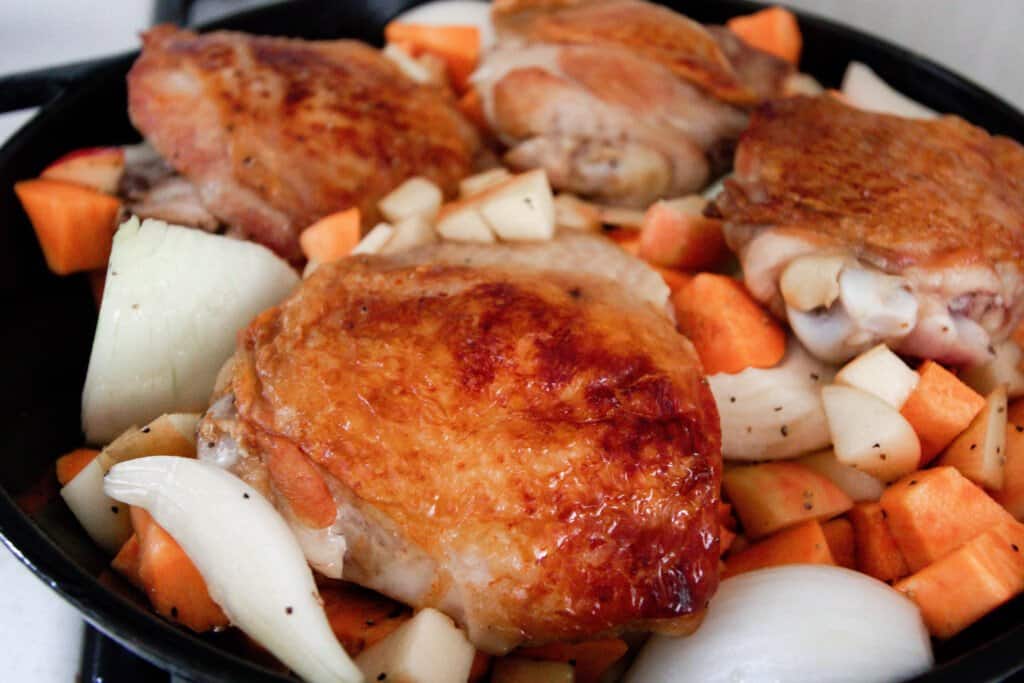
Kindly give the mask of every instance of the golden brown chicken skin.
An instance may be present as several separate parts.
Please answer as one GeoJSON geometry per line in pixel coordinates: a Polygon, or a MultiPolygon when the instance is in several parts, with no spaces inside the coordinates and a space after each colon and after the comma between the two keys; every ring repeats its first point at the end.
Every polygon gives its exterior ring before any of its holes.
{"type": "Polygon", "coordinates": [[[718,532],[715,514],[720,480],[720,432],[715,405],[691,345],[658,310],[601,279],[535,271],[446,265],[402,266],[382,257],[360,257],[321,267],[289,300],[261,315],[243,334],[219,400],[201,429],[203,441],[228,438],[243,452],[232,469],[267,492],[307,529],[333,529],[346,537],[344,577],[419,607],[436,605],[464,625],[478,648],[501,653],[518,644],[582,639],[634,629],[681,633],[694,629],[718,582],[718,532]]]}
{"type": "Polygon", "coordinates": [[[297,232],[324,215],[357,205],[369,222],[377,216],[376,201],[413,174],[430,178],[448,191],[469,171],[479,142],[473,128],[461,117],[448,93],[410,81],[376,49],[354,41],[309,42],[220,31],[202,35],[163,25],[144,34],[142,53],[128,75],[129,111],[133,124],[173,167],[197,187],[203,206],[237,233],[259,241],[290,259],[298,256],[297,232]]]}

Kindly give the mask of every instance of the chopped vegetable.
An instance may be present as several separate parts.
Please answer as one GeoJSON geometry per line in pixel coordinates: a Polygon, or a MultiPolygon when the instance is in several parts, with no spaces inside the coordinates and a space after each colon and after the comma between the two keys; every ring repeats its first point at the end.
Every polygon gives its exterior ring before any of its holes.
{"type": "Polygon", "coordinates": [[[991,490],[998,490],[1003,487],[1006,456],[1007,396],[1005,386],[1000,385],[986,399],[986,405],[978,414],[965,431],[958,436],[937,461],[938,465],[955,467],[966,477],[975,483],[991,490]]]}
{"type": "Polygon", "coordinates": [[[45,169],[39,176],[43,179],[61,181],[76,184],[106,194],[115,195],[124,170],[125,158],[124,150],[119,147],[94,147],[77,150],[62,156],[45,169]]]}
{"type": "Polygon", "coordinates": [[[140,553],[140,547],[138,536],[133,533],[111,562],[111,567],[138,589],[144,591],[144,586],[139,575],[140,553]]]}
{"type": "Polygon", "coordinates": [[[571,194],[561,193],[554,197],[556,228],[591,232],[595,232],[601,229],[601,214],[598,207],[571,194]]]}
{"type": "Polygon", "coordinates": [[[767,368],[777,365],[786,352],[786,335],[780,325],[751,297],[742,284],[726,276],[709,273],[701,273],[672,296],[680,331],[693,342],[707,374],[740,372],[748,367],[767,368]]]}
{"type": "Polygon", "coordinates": [[[488,122],[482,99],[478,91],[474,87],[470,86],[457,102],[457,106],[459,110],[467,120],[479,129],[486,131],[488,128],[488,122]]]}
{"type": "Polygon", "coordinates": [[[1024,520],[1024,401],[1016,401],[1008,406],[1008,421],[1005,437],[1005,452],[1004,479],[1002,489],[993,493],[993,497],[1012,515],[1020,521],[1024,520]]]}
{"type": "Polygon", "coordinates": [[[99,454],[98,450],[86,448],[81,448],[72,451],[59,458],[56,463],[56,475],[59,483],[63,486],[67,484],[99,454]]]}
{"type": "Polygon", "coordinates": [[[820,525],[835,563],[840,566],[852,569],[856,568],[855,539],[852,523],[846,518],[836,518],[820,525]]]}
{"type": "Polygon", "coordinates": [[[94,190],[58,180],[35,179],[16,183],[14,189],[34,228],[48,266],[54,272],[61,275],[104,268],[108,261],[117,218],[121,204],[118,199],[94,190]]]}
{"type": "Polygon", "coordinates": [[[639,245],[639,256],[655,265],[672,268],[697,269],[713,268],[728,254],[722,231],[721,221],[702,215],[708,201],[697,195],[677,200],[659,201],[650,206],[644,216],[639,245]]]}
{"type": "Polygon", "coordinates": [[[963,369],[960,374],[960,379],[977,392],[987,395],[1000,386],[1005,386],[1008,397],[1012,399],[1024,396],[1024,351],[1014,339],[1008,339],[993,345],[994,358],[986,364],[963,369]]]}
{"type": "Polygon", "coordinates": [[[539,169],[516,175],[500,184],[493,186],[472,200],[478,202],[479,213],[497,236],[504,241],[538,241],[552,239],[555,226],[554,198],[545,170],[539,169]]]}
{"type": "Polygon", "coordinates": [[[915,572],[947,555],[986,530],[1014,518],[980,488],[964,477],[953,467],[937,467],[908,475],[888,488],[880,500],[889,528],[911,571],[915,572]]]}
{"type": "Polygon", "coordinates": [[[869,501],[877,501],[884,490],[884,484],[878,479],[856,468],[839,462],[832,450],[825,450],[800,458],[796,462],[828,478],[849,496],[854,502],[869,501]]]}
{"type": "Polygon", "coordinates": [[[853,503],[846,494],[825,477],[809,469],[793,463],[775,462],[729,468],[723,475],[723,490],[733,505],[747,535],[754,540],[784,528],[806,520],[823,520],[839,515],[852,507],[853,503]]]}
{"type": "Polygon", "coordinates": [[[843,77],[841,89],[845,102],[855,107],[869,111],[900,116],[908,118],[931,119],[938,117],[937,113],[894,89],[866,65],[854,61],[849,64],[843,77]]]}
{"type": "Polygon", "coordinates": [[[453,25],[446,26],[397,22],[391,22],[385,28],[385,37],[387,41],[411,46],[414,50],[414,55],[425,52],[438,56],[446,63],[453,86],[460,92],[464,91],[468,84],[469,77],[476,67],[480,53],[480,30],[475,26],[453,25]]]}
{"type": "Polygon", "coordinates": [[[412,7],[404,11],[396,18],[397,22],[427,25],[467,25],[477,27],[480,32],[482,49],[488,49],[493,46],[496,40],[495,32],[491,17],[491,5],[477,0],[433,0],[426,3],[412,7]]]}
{"type": "Polygon", "coordinates": [[[810,520],[778,532],[763,540],[754,543],[745,549],[730,555],[727,561],[724,576],[728,577],[755,570],[773,566],[792,564],[836,564],[821,526],[817,520],[810,520]]]}
{"type": "Polygon", "coordinates": [[[694,276],[690,273],[678,270],[651,265],[651,267],[659,273],[667,286],[669,287],[670,292],[674,294],[688,284],[694,276]]]}
{"type": "Polygon", "coordinates": [[[979,535],[958,550],[899,582],[894,587],[916,603],[932,635],[938,638],[948,638],[958,633],[997,607],[1024,591],[1024,526],[1012,520],[1000,524],[979,535]]]}
{"type": "Polygon", "coordinates": [[[900,579],[910,573],[905,559],[890,531],[886,519],[886,515],[880,504],[872,502],[857,503],[849,512],[848,516],[853,528],[857,570],[883,581],[890,582],[900,579]]]}
{"type": "Polygon", "coordinates": [[[491,677],[491,683],[574,683],[574,668],[567,662],[539,661],[514,657],[506,657],[495,661],[491,677]]]}
{"type": "Polygon", "coordinates": [[[363,652],[355,660],[367,681],[402,681],[408,683],[448,683],[454,681],[465,681],[468,677],[475,655],[475,649],[461,630],[457,628],[449,617],[432,608],[427,608],[418,612],[414,617],[388,636],[363,652]]]}
{"type": "Polygon", "coordinates": [[[543,646],[519,649],[514,653],[514,657],[530,660],[539,660],[569,663],[573,669],[575,683],[599,683],[604,673],[626,654],[629,646],[621,639],[606,639],[577,643],[554,643],[543,646]]]}
{"type": "Polygon", "coordinates": [[[381,222],[372,228],[359,242],[351,252],[352,255],[380,253],[390,241],[395,233],[395,228],[387,223],[381,222]]]}
{"type": "Polygon", "coordinates": [[[393,232],[379,253],[386,254],[394,253],[437,242],[438,238],[431,223],[422,215],[413,215],[393,225],[393,232]]]}
{"type": "Polygon", "coordinates": [[[459,184],[460,197],[467,198],[481,193],[490,188],[498,185],[511,178],[511,173],[503,167],[497,167],[462,179],[459,184]]]}
{"type": "Polygon", "coordinates": [[[438,233],[447,240],[463,242],[492,243],[496,241],[494,233],[479,211],[475,195],[470,197],[446,204],[440,209],[435,226],[438,233]]]}
{"type": "Polygon", "coordinates": [[[795,257],[785,266],[779,279],[779,289],[783,299],[788,306],[803,312],[809,312],[821,308],[827,309],[840,297],[839,279],[843,268],[848,264],[846,255],[825,252],[802,255],[795,257]]]}
{"type": "Polygon", "coordinates": [[[353,657],[388,636],[411,618],[411,609],[386,597],[353,584],[341,581],[328,581],[319,584],[319,591],[327,618],[332,630],[348,654],[353,657]]]}
{"type": "Polygon", "coordinates": [[[300,246],[307,259],[319,263],[327,263],[336,261],[349,255],[360,241],[361,231],[361,219],[359,209],[354,207],[331,214],[315,222],[300,233],[300,246]]]}
{"type": "Polygon", "coordinates": [[[726,26],[749,45],[774,55],[795,65],[799,63],[802,46],[802,35],[795,15],[784,8],[775,6],[751,14],[732,18],[726,22],[726,26]]]}
{"type": "Polygon", "coordinates": [[[387,220],[394,224],[411,217],[420,216],[431,222],[435,218],[443,200],[442,190],[433,182],[423,177],[413,177],[404,182],[379,201],[378,206],[381,212],[387,220]]]}
{"type": "Polygon", "coordinates": [[[908,366],[884,344],[880,344],[855,358],[840,370],[835,377],[835,383],[859,389],[880,398],[897,410],[901,408],[920,380],[917,373],[908,366]]]}
{"type": "Polygon", "coordinates": [[[945,368],[931,360],[926,360],[918,370],[920,381],[901,409],[901,413],[913,427],[921,442],[921,466],[927,464],[952,442],[955,437],[966,428],[985,405],[984,398],[962,382],[945,368]]]}

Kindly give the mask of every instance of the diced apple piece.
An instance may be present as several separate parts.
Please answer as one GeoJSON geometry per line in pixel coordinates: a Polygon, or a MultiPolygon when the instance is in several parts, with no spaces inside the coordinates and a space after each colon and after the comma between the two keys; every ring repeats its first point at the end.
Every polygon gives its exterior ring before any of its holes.
{"type": "Polygon", "coordinates": [[[1004,480],[1002,489],[992,494],[995,499],[1011,514],[1019,521],[1024,521],[1024,401],[1016,401],[1008,406],[1008,420],[1005,437],[1005,450],[1004,480]]]}
{"type": "Polygon", "coordinates": [[[701,269],[713,267],[728,253],[725,244],[720,220],[704,217],[703,212],[708,202],[699,194],[674,200],[658,201],[647,209],[642,226],[639,247],[639,257],[660,266],[690,269],[701,269]]]}
{"type": "Polygon", "coordinates": [[[380,222],[367,233],[351,252],[352,255],[367,254],[376,254],[381,252],[394,235],[395,231],[394,227],[388,223],[380,222]]]}
{"type": "Polygon", "coordinates": [[[164,413],[195,411],[205,408],[220,368],[235,349],[237,333],[259,312],[279,302],[299,281],[290,266],[261,245],[151,220],[140,223],[135,217],[121,226],[115,238],[83,395],[83,424],[89,443],[105,443],[132,425],[145,423],[164,413]]]}
{"type": "Polygon", "coordinates": [[[463,632],[456,627],[450,618],[433,608],[425,608],[390,635],[362,652],[354,661],[368,681],[401,681],[405,683],[449,683],[453,681],[465,681],[468,677],[475,653],[475,649],[463,632]]]}
{"type": "Polygon", "coordinates": [[[839,462],[833,451],[829,449],[802,457],[796,462],[826,477],[842,490],[855,502],[870,501],[877,501],[883,493],[885,486],[880,480],[861,470],[839,462]]]}
{"type": "Polygon", "coordinates": [[[463,242],[492,243],[496,241],[494,233],[479,211],[475,199],[468,199],[447,204],[440,210],[436,223],[436,230],[445,240],[463,242]]]}
{"type": "Polygon", "coordinates": [[[498,237],[506,241],[541,241],[551,239],[554,233],[555,215],[553,196],[546,174],[543,170],[539,169],[515,176],[501,185],[490,188],[479,200],[479,213],[498,237]]]}
{"type": "Polygon", "coordinates": [[[498,185],[511,178],[511,173],[506,169],[502,167],[498,167],[465,178],[460,181],[459,186],[460,197],[467,198],[481,193],[490,188],[498,185]]]}
{"type": "Polygon", "coordinates": [[[394,225],[394,233],[379,252],[385,254],[394,253],[437,242],[438,237],[429,221],[422,215],[415,215],[404,219],[394,225]]]}
{"type": "Polygon", "coordinates": [[[506,657],[496,660],[491,676],[491,683],[574,683],[574,669],[569,663],[540,661],[511,657],[506,657]]]}
{"type": "Polygon", "coordinates": [[[916,433],[904,417],[892,406],[876,396],[855,388],[837,385],[823,387],[822,399],[832,438],[835,455],[841,463],[858,468],[885,482],[892,481],[915,469],[920,459],[920,446],[916,433]]]}
{"type": "Polygon", "coordinates": [[[897,410],[902,407],[920,379],[918,374],[884,344],[880,344],[856,357],[840,370],[835,377],[835,383],[858,389],[877,396],[897,410]]]}
{"type": "Polygon", "coordinates": [[[827,478],[805,467],[792,463],[776,462],[730,468],[723,476],[723,490],[733,505],[747,535],[754,540],[778,530],[806,520],[824,520],[841,514],[852,507],[853,501],[827,478]]]}
{"type": "Polygon", "coordinates": [[[408,218],[419,216],[431,221],[435,218],[443,200],[442,191],[434,182],[422,177],[414,177],[407,180],[379,201],[378,206],[381,212],[390,223],[398,223],[408,218]]]}
{"type": "Polygon", "coordinates": [[[1007,399],[1006,388],[1002,384],[986,397],[986,405],[974,419],[965,431],[958,436],[938,460],[936,464],[954,467],[970,480],[990,490],[999,490],[1003,487],[1004,475],[1007,416],[1007,399]]]}
{"type": "Polygon", "coordinates": [[[125,162],[124,151],[119,147],[95,147],[77,150],[61,157],[41,172],[41,178],[74,183],[111,195],[116,194],[119,183],[123,173],[125,162]]]}
{"type": "Polygon", "coordinates": [[[795,258],[785,267],[780,278],[780,292],[785,302],[790,306],[800,311],[809,312],[821,307],[828,308],[840,295],[839,276],[846,263],[846,257],[838,254],[812,254],[795,258]]]}
{"type": "Polygon", "coordinates": [[[989,363],[964,369],[959,375],[961,380],[976,391],[982,394],[988,394],[1000,385],[1005,385],[1007,390],[1008,398],[1012,399],[1024,396],[1024,352],[1014,339],[1008,339],[994,345],[995,357],[989,363]]]}
{"type": "Polygon", "coordinates": [[[560,193],[554,198],[555,210],[555,219],[556,227],[563,229],[593,232],[601,229],[601,212],[597,207],[570,194],[560,193]]]}
{"type": "Polygon", "coordinates": [[[913,100],[894,89],[867,66],[858,62],[850,62],[842,80],[841,92],[853,106],[864,110],[901,116],[906,118],[931,119],[938,117],[936,112],[913,100]]]}

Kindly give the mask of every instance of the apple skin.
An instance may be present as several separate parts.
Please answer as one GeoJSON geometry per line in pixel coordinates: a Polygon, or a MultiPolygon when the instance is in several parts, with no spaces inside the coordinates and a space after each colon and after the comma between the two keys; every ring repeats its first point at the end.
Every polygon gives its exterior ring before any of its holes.
{"type": "Polygon", "coordinates": [[[121,147],[91,147],[73,151],[61,157],[48,166],[41,174],[42,178],[73,183],[111,195],[115,195],[126,163],[124,151],[121,147]]]}

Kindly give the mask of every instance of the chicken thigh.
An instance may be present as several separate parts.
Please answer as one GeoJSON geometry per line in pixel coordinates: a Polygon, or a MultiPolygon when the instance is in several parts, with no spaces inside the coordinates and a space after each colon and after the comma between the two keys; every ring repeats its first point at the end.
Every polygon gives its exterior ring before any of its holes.
{"type": "Polygon", "coordinates": [[[363,256],[321,266],[288,300],[258,317],[241,337],[237,354],[223,371],[218,395],[200,427],[201,458],[220,463],[266,493],[293,524],[312,564],[323,573],[340,576],[418,607],[435,606],[460,621],[477,647],[498,654],[520,644],[585,639],[632,629],[684,634],[695,628],[718,581],[718,530],[715,513],[720,479],[720,431],[714,402],[692,347],[659,310],[608,281],[589,275],[504,266],[416,265],[389,257],[363,256]]]}
{"type": "Polygon", "coordinates": [[[414,83],[377,50],[355,41],[309,42],[218,31],[202,35],[164,25],[144,33],[142,53],[128,75],[129,111],[132,122],[173,168],[195,185],[204,208],[236,233],[261,242],[288,258],[298,257],[298,231],[326,214],[357,205],[370,222],[377,214],[376,201],[411,175],[425,176],[449,191],[469,172],[479,142],[473,128],[459,114],[450,96],[437,88],[414,83]]]}
{"type": "Polygon", "coordinates": [[[738,253],[748,290],[789,322],[807,348],[825,360],[839,362],[882,340],[905,354],[956,364],[982,363],[991,358],[992,344],[1006,338],[1024,314],[1024,282],[1021,271],[1024,254],[1024,148],[1010,139],[993,136],[953,115],[928,122],[866,112],[842,104],[830,96],[773,101],[757,111],[736,152],[735,173],[710,211],[723,217],[727,243],[738,253]]]}
{"type": "Polygon", "coordinates": [[[543,167],[556,187],[608,203],[641,207],[660,197],[681,195],[701,188],[731,160],[731,147],[748,120],[744,110],[766,95],[780,95],[793,67],[769,55],[745,46],[727,31],[713,31],[665,8],[639,0],[600,0],[588,2],[557,0],[510,0],[494,4],[493,14],[499,37],[498,47],[485,56],[473,79],[492,129],[509,149],[504,160],[517,169],[543,167]],[[738,69],[727,55],[735,57],[738,69]]]}

